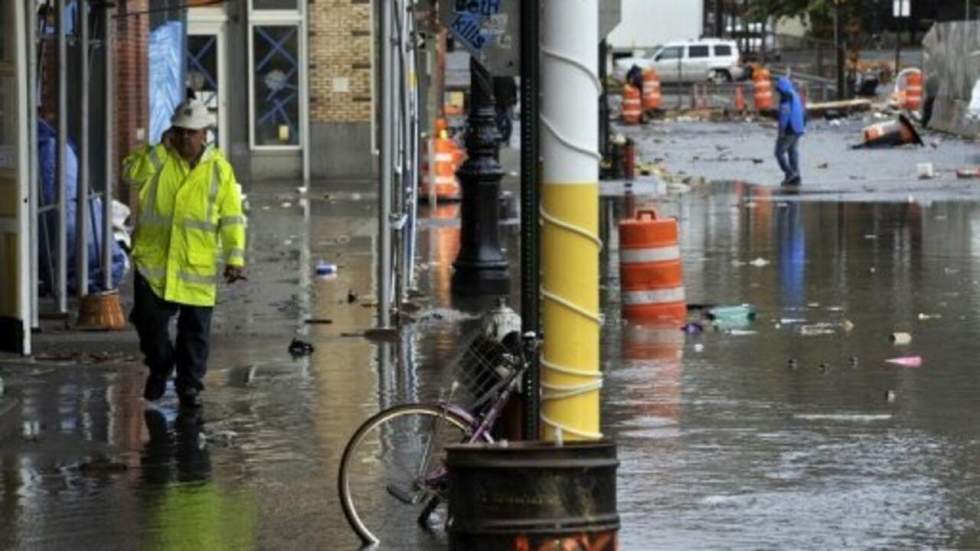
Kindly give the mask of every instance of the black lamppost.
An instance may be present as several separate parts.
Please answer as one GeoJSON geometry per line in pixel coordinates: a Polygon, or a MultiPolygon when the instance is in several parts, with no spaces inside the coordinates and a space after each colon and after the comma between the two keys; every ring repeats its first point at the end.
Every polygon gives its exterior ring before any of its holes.
{"type": "Polygon", "coordinates": [[[500,135],[497,127],[491,75],[476,59],[470,58],[471,82],[470,105],[468,116],[468,129],[465,140],[468,158],[457,172],[462,188],[460,251],[454,264],[455,271],[452,282],[453,293],[463,295],[484,295],[507,294],[509,290],[508,263],[500,247],[499,230],[499,208],[500,182],[504,172],[498,160],[500,135]]]}

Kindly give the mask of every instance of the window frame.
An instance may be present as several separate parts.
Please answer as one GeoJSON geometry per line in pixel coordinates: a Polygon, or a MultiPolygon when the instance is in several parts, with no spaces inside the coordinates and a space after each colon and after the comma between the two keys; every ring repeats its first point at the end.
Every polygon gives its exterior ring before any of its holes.
{"type": "Polygon", "coordinates": [[[684,58],[685,48],[682,46],[666,46],[657,54],[656,61],[670,61],[679,60],[684,58]],[[669,57],[663,57],[669,51],[676,51],[678,55],[669,57]]]}
{"type": "Polygon", "coordinates": [[[309,108],[308,93],[308,65],[307,28],[305,2],[297,2],[298,10],[289,10],[253,9],[253,0],[248,0],[249,18],[247,29],[248,50],[247,54],[248,72],[248,120],[249,147],[251,152],[272,151],[305,151],[308,143],[308,130],[306,122],[309,108]],[[298,92],[297,131],[299,135],[296,144],[280,145],[257,144],[256,137],[255,60],[255,27],[268,27],[277,26],[284,27],[295,26],[297,30],[298,92]]]}
{"type": "Polygon", "coordinates": [[[711,56],[711,46],[706,44],[695,44],[687,46],[687,59],[709,59],[711,56]],[[696,48],[698,52],[702,52],[703,48],[703,55],[694,55],[696,48]]]}

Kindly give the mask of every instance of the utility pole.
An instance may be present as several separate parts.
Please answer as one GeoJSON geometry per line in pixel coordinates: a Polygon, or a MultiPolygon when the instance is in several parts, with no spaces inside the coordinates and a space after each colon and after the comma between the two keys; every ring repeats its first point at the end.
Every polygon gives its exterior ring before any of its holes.
{"type": "Polygon", "coordinates": [[[724,23],[723,12],[724,0],[715,0],[714,5],[714,31],[715,37],[722,38],[724,31],[724,23]]]}
{"type": "Polygon", "coordinates": [[[834,0],[833,24],[834,26],[834,41],[836,57],[837,95],[838,100],[846,99],[847,95],[845,76],[845,62],[844,47],[842,37],[842,30],[840,18],[841,14],[840,5],[842,0],[834,0]]]}
{"type": "MultiPolygon", "coordinates": [[[[911,13],[910,4],[911,0],[894,0],[893,14],[895,19],[896,48],[895,53],[895,71],[896,78],[901,69],[901,32],[902,28],[901,23],[904,19],[907,23],[910,19],[911,13]]],[[[911,26],[907,24],[908,28],[911,29],[911,26]]]]}
{"type": "Polygon", "coordinates": [[[599,200],[598,172],[601,156],[595,147],[598,142],[598,100],[602,86],[597,76],[598,0],[544,0],[541,15],[541,97],[549,99],[540,106],[541,140],[541,268],[542,326],[545,337],[541,352],[541,436],[544,441],[601,440],[599,397],[602,380],[599,364],[599,344],[602,319],[599,310],[599,255],[602,243],[598,236],[599,200]]]}
{"type": "MultiPolygon", "coordinates": [[[[540,66],[539,51],[540,21],[539,17],[541,6],[539,0],[523,0],[520,5],[521,95],[521,288],[522,297],[521,304],[522,334],[530,331],[540,335],[540,284],[539,207],[538,174],[540,165],[539,107],[538,97],[540,80],[539,71],[540,66]]],[[[540,366],[536,355],[524,377],[524,411],[523,432],[525,440],[536,440],[540,433],[539,417],[540,411],[540,366]]]]}
{"type": "Polygon", "coordinates": [[[390,215],[392,208],[394,137],[393,132],[394,118],[393,114],[394,102],[393,62],[392,39],[393,17],[391,3],[385,0],[378,0],[377,7],[381,21],[381,76],[380,80],[381,94],[381,109],[380,180],[381,186],[379,190],[377,284],[378,308],[378,328],[391,328],[392,236],[390,215]]]}

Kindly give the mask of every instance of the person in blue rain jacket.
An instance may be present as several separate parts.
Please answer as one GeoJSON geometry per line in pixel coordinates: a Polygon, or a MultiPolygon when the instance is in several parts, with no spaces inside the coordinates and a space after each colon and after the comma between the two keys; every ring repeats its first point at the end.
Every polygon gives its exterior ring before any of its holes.
{"type": "Polygon", "coordinates": [[[798,145],[801,138],[805,133],[806,118],[804,106],[800,97],[789,78],[785,77],[779,77],[776,88],[778,92],[780,101],[779,105],[778,122],[779,128],[775,151],[776,158],[785,176],[782,185],[801,185],[798,145]]]}

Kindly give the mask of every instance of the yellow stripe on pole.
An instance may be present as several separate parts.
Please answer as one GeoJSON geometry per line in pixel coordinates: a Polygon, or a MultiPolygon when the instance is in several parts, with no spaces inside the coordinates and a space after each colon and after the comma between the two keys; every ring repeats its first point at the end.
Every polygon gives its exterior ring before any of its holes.
{"type": "Polygon", "coordinates": [[[597,182],[582,183],[545,183],[542,188],[542,222],[541,243],[542,319],[544,339],[542,354],[542,438],[546,441],[600,439],[599,390],[601,383],[599,348],[599,244],[598,239],[599,187],[597,182]]]}

